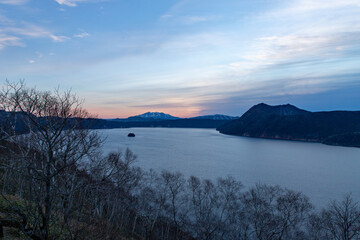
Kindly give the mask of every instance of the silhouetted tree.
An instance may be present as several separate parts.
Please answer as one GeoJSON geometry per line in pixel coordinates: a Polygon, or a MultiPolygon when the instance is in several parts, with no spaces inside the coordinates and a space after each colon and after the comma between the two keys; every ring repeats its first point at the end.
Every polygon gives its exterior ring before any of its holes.
{"type": "Polygon", "coordinates": [[[78,164],[99,149],[101,140],[96,133],[82,127],[83,120],[90,115],[81,107],[82,101],[69,91],[62,93],[57,89],[53,92],[39,91],[34,88],[27,88],[23,82],[13,84],[8,82],[0,94],[2,102],[2,109],[15,116],[10,123],[14,126],[19,123],[26,130],[26,134],[9,134],[6,140],[14,146],[8,153],[8,161],[2,161],[7,176],[12,176],[11,184],[16,184],[17,189],[16,194],[21,195],[25,202],[25,208],[14,206],[17,212],[26,218],[26,226],[33,226],[32,234],[39,236],[45,240],[58,238],[55,233],[69,225],[69,216],[72,206],[70,200],[77,201],[73,196],[75,189],[73,173],[76,169],[78,164]],[[59,214],[60,209],[64,215],[59,214]]]}

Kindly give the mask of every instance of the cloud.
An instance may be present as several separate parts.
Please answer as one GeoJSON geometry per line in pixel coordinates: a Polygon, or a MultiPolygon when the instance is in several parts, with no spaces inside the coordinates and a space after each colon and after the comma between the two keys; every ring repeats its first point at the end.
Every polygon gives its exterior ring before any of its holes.
{"type": "Polygon", "coordinates": [[[4,35],[0,34],[0,50],[6,47],[7,46],[19,46],[23,47],[25,45],[21,42],[20,38],[13,36],[4,35]]]}
{"type": "Polygon", "coordinates": [[[28,61],[30,64],[35,63],[35,60],[32,59],[28,61]]]}
{"type": "Polygon", "coordinates": [[[166,20],[170,20],[170,19],[176,23],[184,24],[189,25],[195,24],[203,22],[207,22],[215,20],[220,18],[217,16],[175,16],[171,14],[165,14],[161,16],[160,15],[160,19],[165,21],[166,20]]]}
{"type": "Polygon", "coordinates": [[[77,2],[79,1],[73,0],[55,0],[58,4],[63,5],[65,5],[71,7],[75,7],[77,2]]]}
{"type": "Polygon", "coordinates": [[[55,34],[48,30],[42,27],[32,24],[26,23],[17,24],[9,19],[7,20],[12,22],[9,24],[5,23],[5,27],[0,28],[0,46],[1,44],[0,50],[7,46],[20,46],[24,47],[25,45],[24,41],[28,38],[49,38],[56,42],[63,42],[70,39],[69,37],[55,34]],[[6,25],[11,25],[10,27],[6,27],[6,25]]]}
{"type": "Polygon", "coordinates": [[[76,7],[79,3],[92,2],[102,2],[107,0],[55,0],[58,4],[63,5],[70,7],[76,7]]]}
{"type": "Polygon", "coordinates": [[[329,55],[334,54],[340,54],[336,51],[342,50],[346,47],[352,47],[356,46],[360,39],[360,30],[355,32],[349,32],[333,34],[311,35],[295,35],[293,34],[281,36],[264,37],[257,39],[262,49],[257,53],[259,54],[244,56],[250,60],[276,60],[293,59],[305,56],[320,56],[321,54],[325,58],[329,58],[329,55]]]}
{"type": "Polygon", "coordinates": [[[181,18],[182,22],[184,22],[186,24],[193,24],[203,22],[209,21],[211,19],[210,17],[200,16],[186,16],[181,18]]]}
{"type": "Polygon", "coordinates": [[[149,109],[163,109],[172,108],[170,109],[177,108],[185,108],[190,106],[183,103],[155,103],[153,104],[145,104],[131,105],[130,107],[142,108],[149,109]]]}
{"type": "Polygon", "coordinates": [[[294,0],[289,2],[286,6],[287,7],[277,8],[271,11],[265,12],[260,15],[260,17],[275,18],[282,18],[288,16],[293,17],[297,17],[306,14],[318,14],[322,12],[326,12],[337,11],[348,8],[356,8],[360,7],[360,2],[357,0],[315,0],[317,1],[311,0],[294,0]]]}
{"type": "Polygon", "coordinates": [[[179,19],[182,23],[187,24],[194,24],[204,22],[214,21],[220,19],[220,16],[186,16],[182,17],[179,17],[179,19]]]}
{"type": "Polygon", "coordinates": [[[65,36],[60,36],[52,34],[50,34],[49,37],[55,42],[63,42],[70,39],[69,37],[65,36]]]}
{"type": "MultiPolygon", "coordinates": [[[[207,114],[221,112],[229,114],[241,114],[254,105],[263,102],[270,104],[280,104],[289,103],[301,106],[305,102],[308,110],[315,106],[319,110],[326,110],[324,109],[334,110],[333,104],[329,104],[329,100],[339,106],[339,109],[343,109],[348,106],[341,106],[343,97],[352,98],[356,95],[356,99],[359,99],[357,92],[360,87],[358,80],[360,76],[360,72],[355,72],[351,74],[326,75],[315,77],[297,77],[282,79],[274,79],[270,81],[251,82],[244,84],[233,85],[233,90],[225,93],[222,98],[215,101],[200,102],[201,114],[207,114]],[[340,89],[353,89],[352,94],[348,96],[340,89]],[[331,95],[333,98],[328,95],[335,92],[339,95],[331,95]]],[[[357,101],[351,101],[348,108],[358,105],[357,101]]]]}
{"type": "Polygon", "coordinates": [[[0,4],[16,5],[22,5],[28,2],[28,0],[0,0],[0,4]]]}
{"type": "Polygon", "coordinates": [[[27,37],[36,38],[51,38],[53,41],[58,42],[63,42],[71,38],[65,36],[57,35],[46,29],[32,24],[25,24],[24,26],[20,27],[12,27],[4,28],[0,31],[10,33],[15,35],[19,35],[27,37]]]}
{"type": "Polygon", "coordinates": [[[357,0],[340,0],[342,1],[334,0],[319,0],[315,1],[311,0],[296,0],[293,5],[288,8],[287,8],[282,11],[286,11],[291,14],[293,13],[297,13],[313,11],[335,9],[346,7],[360,7],[360,2],[357,0]]]}
{"type": "Polygon", "coordinates": [[[201,51],[207,48],[212,48],[217,47],[221,48],[224,47],[224,44],[227,44],[232,41],[227,35],[220,32],[199,32],[201,33],[187,34],[180,35],[175,38],[168,39],[167,41],[162,44],[161,49],[172,52],[184,53],[188,53],[188,51],[201,51]]]}
{"type": "Polygon", "coordinates": [[[326,66],[326,71],[331,72],[343,69],[351,70],[353,64],[342,65],[338,64],[336,65],[331,63],[338,61],[344,61],[360,56],[358,51],[360,39],[360,31],[348,32],[334,34],[312,35],[298,35],[292,34],[280,36],[261,37],[255,40],[247,52],[243,55],[239,61],[229,63],[225,68],[229,69],[232,73],[239,77],[244,76],[256,76],[256,74],[267,74],[271,79],[272,75],[271,72],[282,72],[287,75],[292,68],[294,74],[305,74],[310,73],[316,69],[320,71],[326,66]],[[301,73],[295,70],[301,68],[301,73]],[[334,65],[332,68],[328,66],[334,65]]]}
{"type": "Polygon", "coordinates": [[[163,15],[159,18],[166,19],[173,17],[171,14],[165,14],[163,15]]]}
{"type": "Polygon", "coordinates": [[[37,38],[44,37],[48,37],[51,35],[50,31],[38,26],[30,24],[26,24],[20,27],[6,27],[0,30],[0,31],[9,33],[17,35],[20,35],[28,37],[37,38]]]}
{"type": "Polygon", "coordinates": [[[82,38],[90,36],[90,34],[86,32],[81,32],[83,33],[72,35],[77,38],[82,38]]]}
{"type": "Polygon", "coordinates": [[[30,24],[26,24],[22,27],[13,27],[3,28],[1,31],[17,35],[21,35],[26,37],[37,38],[51,38],[53,41],[58,42],[63,42],[66,40],[70,39],[69,37],[58,35],[53,34],[52,32],[42,27],[30,24]]]}
{"type": "Polygon", "coordinates": [[[274,22],[278,21],[285,26],[287,31],[306,32],[309,34],[320,34],[325,32],[329,33],[333,33],[341,31],[353,31],[360,28],[360,22],[357,20],[360,13],[360,4],[359,0],[315,0],[317,1],[309,0],[294,0],[282,7],[259,14],[257,17],[265,22],[269,21],[274,22]]]}

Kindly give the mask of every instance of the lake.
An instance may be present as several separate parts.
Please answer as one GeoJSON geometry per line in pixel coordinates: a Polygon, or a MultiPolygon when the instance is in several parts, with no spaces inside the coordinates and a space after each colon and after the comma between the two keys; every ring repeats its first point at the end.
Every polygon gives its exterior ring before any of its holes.
{"type": "Polygon", "coordinates": [[[323,206],[331,200],[337,200],[342,199],[343,195],[351,192],[354,200],[360,201],[360,148],[355,148],[328,146],[323,144],[292,141],[260,139],[225,135],[219,133],[213,129],[165,128],[130,128],[126,129],[114,129],[98,130],[99,134],[107,137],[104,146],[104,153],[130,148],[137,156],[137,165],[145,170],[152,169],[159,171],[163,169],[182,172],[186,177],[192,175],[215,180],[219,177],[232,176],[242,182],[247,187],[252,186],[257,183],[263,183],[285,187],[294,190],[301,191],[306,194],[314,205],[323,206]],[[136,133],[136,138],[126,137],[129,132],[136,133]]]}

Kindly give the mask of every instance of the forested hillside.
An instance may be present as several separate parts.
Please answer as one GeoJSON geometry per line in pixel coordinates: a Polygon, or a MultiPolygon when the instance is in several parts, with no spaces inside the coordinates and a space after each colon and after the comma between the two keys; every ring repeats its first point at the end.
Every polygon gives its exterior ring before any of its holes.
{"type": "Polygon", "coordinates": [[[311,112],[299,109],[295,106],[289,105],[270,106],[262,103],[252,107],[238,119],[226,123],[218,128],[220,132],[226,134],[253,137],[277,139],[295,140],[319,142],[331,145],[351,146],[360,147],[360,111],[341,111],[319,112],[311,112]]]}

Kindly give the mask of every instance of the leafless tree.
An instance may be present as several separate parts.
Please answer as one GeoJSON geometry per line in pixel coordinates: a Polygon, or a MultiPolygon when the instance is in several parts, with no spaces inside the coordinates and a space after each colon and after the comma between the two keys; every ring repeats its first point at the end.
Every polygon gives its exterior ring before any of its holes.
{"type": "Polygon", "coordinates": [[[241,182],[236,180],[232,177],[228,177],[226,178],[219,178],[217,181],[217,189],[219,200],[219,229],[217,239],[246,239],[246,234],[247,224],[244,213],[244,206],[241,201],[243,194],[242,190],[243,186],[241,182]]]}
{"type": "Polygon", "coordinates": [[[360,209],[358,204],[352,200],[351,195],[346,195],[341,202],[335,201],[326,209],[321,213],[324,229],[325,227],[326,234],[330,239],[349,240],[356,239],[360,239],[360,209]]]}
{"type": "Polygon", "coordinates": [[[327,240],[331,238],[327,235],[327,234],[325,226],[325,223],[321,216],[321,214],[316,213],[312,213],[309,217],[307,221],[306,227],[307,237],[306,239],[313,240],[327,240]]]}
{"type": "Polygon", "coordinates": [[[17,187],[15,194],[21,195],[25,202],[25,207],[14,206],[15,210],[24,217],[26,224],[23,231],[30,236],[37,236],[45,240],[58,238],[57,232],[70,223],[68,222],[71,205],[70,200],[75,200],[72,195],[75,190],[73,174],[76,170],[77,164],[99,149],[101,141],[96,133],[83,128],[83,121],[90,115],[81,107],[82,101],[69,91],[62,93],[57,89],[53,92],[41,91],[26,87],[24,83],[7,83],[0,94],[2,102],[1,108],[14,117],[10,123],[15,128],[19,126],[26,131],[26,134],[15,134],[7,135],[6,141],[14,148],[8,148],[7,161],[2,161],[2,166],[14,182],[17,187]],[[24,230],[32,225],[31,233],[24,230]],[[60,209],[64,210],[61,217],[60,209]]]}
{"type": "Polygon", "coordinates": [[[216,234],[219,230],[220,213],[219,206],[219,197],[217,192],[216,187],[210,180],[204,180],[202,183],[197,177],[191,177],[188,181],[189,185],[191,200],[190,204],[190,208],[192,215],[189,217],[192,221],[192,231],[196,233],[195,237],[201,239],[215,239],[216,234]]]}
{"type": "MultiPolygon", "coordinates": [[[[167,214],[168,206],[168,195],[165,189],[162,181],[158,173],[151,169],[151,170],[144,174],[140,184],[140,190],[137,195],[138,203],[138,214],[142,219],[143,231],[140,233],[147,239],[155,239],[157,238],[164,239],[167,231],[160,231],[159,233],[155,233],[157,227],[155,226],[165,224],[161,222],[167,214]]],[[[167,226],[164,227],[167,228],[167,226]]]]}
{"type": "Polygon", "coordinates": [[[249,233],[252,237],[252,238],[264,240],[281,239],[300,239],[303,234],[301,231],[302,225],[305,221],[312,207],[307,197],[300,193],[295,192],[275,186],[262,185],[258,184],[245,193],[243,201],[245,205],[246,213],[249,223],[251,227],[249,233]]]}
{"type": "MultiPolygon", "coordinates": [[[[174,228],[175,238],[178,239],[178,232],[183,226],[186,222],[186,216],[187,216],[185,207],[187,199],[186,200],[187,195],[185,193],[185,180],[182,174],[178,172],[174,173],[168,171],[162,170],[160,177],[160,183],[163,187],[163,190],[166,195],[165,196],[166,201],[165,206],[167,214],[168,220],[169,218],[171,224],[174,228]]],[[[168,231],[171,229],[169,228],[166,230],[168,231]]]]}

